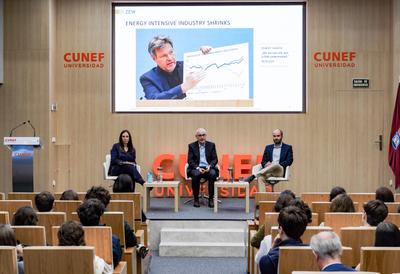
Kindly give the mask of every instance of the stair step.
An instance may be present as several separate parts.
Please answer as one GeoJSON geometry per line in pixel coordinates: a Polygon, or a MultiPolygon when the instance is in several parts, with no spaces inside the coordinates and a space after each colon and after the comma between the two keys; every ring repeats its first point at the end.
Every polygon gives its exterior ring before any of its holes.
{"type": "Polygon", "coordinates": [[[227,243],[205,242],[161,242],[159,248],[159,252],[160,256],[168,256],[191,257],[245,257],[245,248],[244,244],[236,243],[227,243]]]}
{"type": "Polygon", "coordinates": [[[203,228],[161,228],[161,242],[199,242],[211,242],[234,243],[239,243],[244,244],[245,240],[245,231],[242,229],[221,229],[209,228],[211,229],[203,228]]]}

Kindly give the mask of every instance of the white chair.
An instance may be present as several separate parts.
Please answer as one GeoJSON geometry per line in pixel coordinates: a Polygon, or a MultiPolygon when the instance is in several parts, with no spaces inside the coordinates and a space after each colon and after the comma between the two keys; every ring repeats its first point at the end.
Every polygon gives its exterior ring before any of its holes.
{"type": "MultiPolygon", "coordinates": [[[[104,174],[104,180],[110,180],[114,181],[116,180],[118,176],[112,176],[108,175],[108,171],[110,166],[111,160],[111,155],[106,153],[105,162],[103,162],[104,174]]],[[[136,168],[139,173],[141,173],[141,169],[140,165],[136,164],[136,168]]]]}
{"type": "MultiPolygon", "coordinates": [[[[270,177],[266,179],[267,184],[271,185],[272,191],[273,193],[274,191],[274,186],[280,182],[287,181],[289,181],[290,171],[290,166],[287,166],[285,172],[284,177],[270,177]]],[[[252,174],[257,174],[262,168],[261,164],[258,164],[252,167],[252,174]]]]}
{"type": "MultiPolygon", "coordinates": [[[[209,196],[205,194],[205,185],[204,185],[207,181],[206,179],[202,178],[201,177],[200,184],[200,190],[199,201],[201,201],[203,199],[207,199],[208,202],[209,196]]],[[[185,165],[184,171],[185,181],[192,180],[192,178],[190,177],[188,177],[187,170],[188,166],[189,166],[187,162],[185,165]]],[[[187,204],[193,201],[194,201],[194,195],[193,198],[190,199],[184,202],[184,204],[187,204]]],[[[219,171],[219,165],[216,165],[216,167],[219,171]]],[[[219,201],[218,199],[218,203],[221,203],[220,199],[219,201]]]]}

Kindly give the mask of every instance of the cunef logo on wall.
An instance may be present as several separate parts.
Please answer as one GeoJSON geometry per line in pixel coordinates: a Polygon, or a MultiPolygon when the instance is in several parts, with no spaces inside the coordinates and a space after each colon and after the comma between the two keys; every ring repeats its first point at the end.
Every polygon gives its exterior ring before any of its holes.
{"type": "Polygon", "coordinates": [[[314,53],[313,54],[313,59],[314,63],[313,64],[315,68],[355,68],[356,66],[355,60],[356,58],[356,52],[348,51],[336,51],[338,52],[330,51],[318,51],[314,53]]]}
{"type": "Polygon", "coordinates": [[[91,69],[103,68],[104,66],[104,59],[105,55],[104,52],[67,52],[63,55],[64,63],[64,68],[87,68],[91,69]]]}

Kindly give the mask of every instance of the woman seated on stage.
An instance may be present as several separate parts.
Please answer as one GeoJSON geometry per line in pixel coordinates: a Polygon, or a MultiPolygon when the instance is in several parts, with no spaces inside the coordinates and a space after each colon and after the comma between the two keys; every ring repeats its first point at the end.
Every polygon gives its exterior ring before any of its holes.
{"type": "Polygon", "coordinates": [[[136,152],[134,147],[133,147],[131,135],[128,130],[123,130],[120,134],[119,139],[119,143],[114,144],[111,150],[111,160],[110,167],[108,173],[111,176],[118,176],[121,174],[128,174],[132,178],[133,182],[133,192],[135,188],[135,181],[142,185],[144,184],[144,181],[140,174],[137,170],[136,165],[136,152]]]}

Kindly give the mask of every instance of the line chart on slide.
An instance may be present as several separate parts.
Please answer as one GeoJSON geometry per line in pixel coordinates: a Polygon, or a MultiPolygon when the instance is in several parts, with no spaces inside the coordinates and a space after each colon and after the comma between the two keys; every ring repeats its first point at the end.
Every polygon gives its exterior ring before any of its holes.
{"type": "Polygon", "coordinates": [[[184,80],[188,74],[204,72],[206,76],[196,86],[188,91],[186,95],[188,100],[236,100],[249,99],[249,52],[248,43],[244,43],[214,48],[207,54],[203,54],[201,51],[184,53],[184,80]]]}

